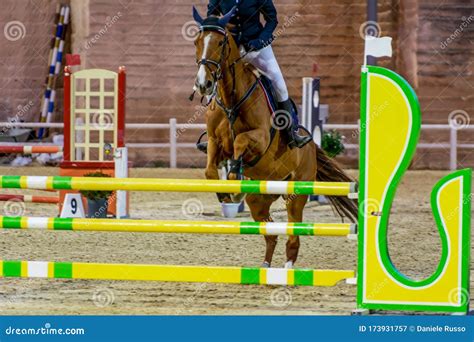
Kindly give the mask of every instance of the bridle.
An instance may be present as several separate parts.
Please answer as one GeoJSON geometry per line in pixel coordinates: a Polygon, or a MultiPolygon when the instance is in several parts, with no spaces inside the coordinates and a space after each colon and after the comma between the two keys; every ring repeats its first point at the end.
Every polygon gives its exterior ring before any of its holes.
{"type": "Polygon", "coordinates": [[[228,44],[229,39],[227,31],[223,28],[219,26],[215,25],[203,25],[200,29],[201,33],[208,31],[216,32],[222,34],[225,38],[218,44],[222,47],[221,50],[219,62],[214,60],[206,58],[196,61],[197,66],[199,67],[203,65],[208,69],[212,76],[213,80],[214,88],[211,97],[213,97],[216,95],[217,87],[217,82],[222,79],[223,75],[222,68],[222,62],[225,57],[226,48],[227,46],[230,54],[230,47],[228,44]],[[215,67],[215,70],[212,70],[211,66],[215,67]]]}
{"type": "MultiPolygon", "coordinates": [[[[211,31],[224,35],[224,40],[219,43],[221,47],[220,60],[218,61],[204,58],[196,62],[198,66],[204,65],[211,73],[213,79],[214,87],[207,105],[215,98],[217,104],[225,113],[230,122],[232,132],[233,134],[233,125],[237,118],[239,109],[243,104],[252,94],[257,87],[258,83],[258,78],[254,83],[246,92],[240,100],[236,101],[235,97],[236,93],[236,82],[235,67],[236,63],[243,59],[251,50],[239,57],[229,65],[230,72],[232,73],[231,107],[226,107],[219,96],[217,84],[223,77],[222,62],[226,56],[226,46],[228,49],[228,55],[230,55],[231,47],[229,44],[228,32],[223,27],[216,25],[202,25],[199,32],[211,31]],[[211,65],[215,67],[214,72],[211,68],[211,65]]],[[[194,91],[190,98],[192,100],[194,96],[194,91]]]]}

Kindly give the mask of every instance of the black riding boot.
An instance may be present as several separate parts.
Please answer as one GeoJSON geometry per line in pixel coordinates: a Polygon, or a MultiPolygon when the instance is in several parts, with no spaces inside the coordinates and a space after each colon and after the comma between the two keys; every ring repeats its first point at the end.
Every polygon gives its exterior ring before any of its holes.
{"type": "Polygon", "coordinates": [[[277,111],[277,116],[285,114],[286,118],[274,118],[277,123],[286,121],[287,124],[282,127],[282,132],[286,135],[288,142],[288,147],[292,148],[296,147],[301,148],[303,147],[311,141],[312,141],[312,137],[309,135],[302,136],[298,134],[298,128],[297,113],[293,112],[297,109],[293,105],[290,99],[283,102],[278,102],[279,111],[277,111]]]}

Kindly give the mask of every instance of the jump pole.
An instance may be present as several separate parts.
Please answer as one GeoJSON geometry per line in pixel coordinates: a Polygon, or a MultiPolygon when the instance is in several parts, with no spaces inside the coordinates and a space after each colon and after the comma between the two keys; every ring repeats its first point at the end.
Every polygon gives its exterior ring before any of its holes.
{"type": "Polygon", "coordinates": [[[0,217],[0,229],[38,229],[72,231],[93,231],[116,232],[173,233],[216,234],[266,235],[324,236],[346,236],[356,233],[357,229],[355,224],[345,223],[291,223],[269,222],[227,222],[193,221],[135,220],[125,219],[121,220],[99,219],[59,218],[25,217],[0,217]]]}
{"type": "Polygon", "coordinates": [[[110,191],[122,190],[131,191],[153,191],[176,192],[200,192],[223,193],[236,193],[294,195],[310,195],[314,194],[340,196],[353,196],[357,190],[357,183],[343,182],[300,182],[237,180],[233,181],[209,180],[136,178],[123,178],[119,179],[109,178],[76,177],[16,176],[0,176],[0,188],[21,189],[56,190],[87,190],[110,191]]]}
{"type": "Polygon", "coordinates": [[[0,145],[0,153],[9,154],[18,154],[51,153],[57,153],[63,151],[63,147],[54,145],[38,146],[39,145],[33,146],[29,146],[7,145],[0,145]]]}
{"type": "Polygon", "coordinates": [[[321,270],[299,269],[230,267],[202,266],[147,265],[133,264],[115,264],[93,263],[65,262],[23,261],[10,261],[2,260],[0,264],[0,277],[27,278],[81,279],[100,280],[123,280],[148,281],[181,282],[222,283],[231,284],[264,285],[324,286],[334,286],[341,281],[345,280],[349,282],[354,278],[355,272],[351,270],[321,270]]]}
{"type": "Polygon", "coordinates": [[[0,194],[0,201],[15,201],[22,202],[35,203],[54,204],[58,204],[59,202],[59,197],[47,196],[38,196],[26,195],[4,194],[0,194]]]}

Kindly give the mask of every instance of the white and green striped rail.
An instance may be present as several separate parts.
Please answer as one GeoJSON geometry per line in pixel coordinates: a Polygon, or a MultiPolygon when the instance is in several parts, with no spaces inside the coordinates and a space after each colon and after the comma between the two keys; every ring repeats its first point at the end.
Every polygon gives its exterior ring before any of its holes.
{"type": "Polygon", "coordinates": [[[100,280],[125,280],[148,281],[218,283],[254,285],[264,284],[269,285],[322,286],[334,286],[341,281],[346,280],[349,284],[355,278],[355,272],[350,270],[322,270],[300,269],[228,267],[210,266],[185,266],[163,265],[117,264],[66,262],[62,262],[2,260],[0,264],[0,277],[27,278],[83,279],[100,280]]]}
{"type": "Polygon", "coordinates": [[[90,219],[72,218],[21,217],[20,217],[0,216],[0,229],[34,229],[79,231],[136,232],[215,234],[237,234],[260,235],[286,235],[309,236],[345,236],[356,233],[356,225],[348,223],[324,223],[320,224],[304,223],[257,222],[223,222],[195,221],[135,220],[90,219]]]}
{"type": "Polygon", "coordinates": [[[110,191],[120,190],[131,191],[153,191],[176,192],[202,192],[225,193],[267,194],[288,195],[317,195],[350,196],[356,194],[358,184],[349,182],[328,182],[282,181],[230,180],[208,180],[186,179],[116,178],[77,177],[43,176],[0,176],[0,188],[17,189],[62,190],[87,190],[110,191]]]}

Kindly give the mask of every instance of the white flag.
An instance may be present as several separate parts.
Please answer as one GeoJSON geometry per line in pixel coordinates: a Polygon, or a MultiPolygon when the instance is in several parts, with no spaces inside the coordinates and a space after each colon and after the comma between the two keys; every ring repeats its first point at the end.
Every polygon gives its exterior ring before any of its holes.
{"type": "Polygon", "coordinates": [[[383,37],[379,38],[371,36],[366,36],[365,43],[365,60],[367,60],[367,56],[380,57],[392,57],[392,37],[383,37]]]}

